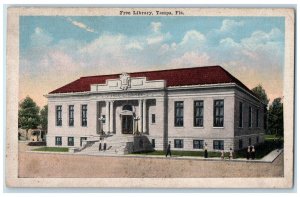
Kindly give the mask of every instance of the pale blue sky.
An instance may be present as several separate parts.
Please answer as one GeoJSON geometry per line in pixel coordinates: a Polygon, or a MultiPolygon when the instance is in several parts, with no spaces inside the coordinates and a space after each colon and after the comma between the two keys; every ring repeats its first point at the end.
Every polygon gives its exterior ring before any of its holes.
{"type": "Polygon", "coordinates": [[[219,64],[233,74],[250,88],[260,83],[264,86],[271,99],[282,95],[282,87],[284,59],[284,17],[202,17],[198,16],[192,17],[139,17],[101,16],[97,17],[59,16],[22,16],[20,20],[20,100],[27,95],[32,96],[41,105],[45,104],[46,100],[42,95],[81,76],[149,70],[214,65],[219,64]],[[34,92],[31,86],[35,87],[34,92]]]}

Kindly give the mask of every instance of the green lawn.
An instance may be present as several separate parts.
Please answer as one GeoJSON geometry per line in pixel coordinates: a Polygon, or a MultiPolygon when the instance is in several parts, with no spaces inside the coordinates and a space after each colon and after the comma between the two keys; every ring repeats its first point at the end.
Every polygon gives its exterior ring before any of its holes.
{"type": "Polygon", "coordinates": [[[43,147],[39,148],[33,149],[33,151],[39,151],[54,152],[68,152],[69,149],[64,147],[43,147]]]}
{"type": "MultiPolygon", "coordinates": [[[[255,152],[255,157],[256,159],[260,159],[262,158],[272,151],[278,148],[282,148],[283,144],[283,138],[276,137],[275,135],[265,135],[265,142],[256,146],[255,145],[256,154],[255,152]]],[[[171,151],[173,156],[187,156],[204,157],[204,151],[171,151]]],[[[155,151],[143,152],[137,152],[131,154],[140,155],[165,155],[165,152],[160,150],[153,150],[155,151]]],[[[234,158],[246,158],[247,150],[247,148],[240,150],[234,152],[234,158]]],[[[220,157],[222,153],[218,152],[208,152],[208,157],[220,157]]],[[[227,151],[225,154],[225,158],[228,158],[229,153],[227,151]]]]}
{"type": "MultiPolygon", "coordinates": [[[[171,150],[172,156],[195,156],[204,157],[204,151],[172,151],[171,150]]],[[[140,155],[163,155],[167,154],[163,151],[159,150],[154,150],[156,151],[142,152],[137,152],[131,154],[140,155]]],[[[221,155],[221,153],[219,152],[208,152],[208,157],[220,157],[221,155]]],[[[228,157],[229,153],[225,153],[225,157],[228,157]]]]}

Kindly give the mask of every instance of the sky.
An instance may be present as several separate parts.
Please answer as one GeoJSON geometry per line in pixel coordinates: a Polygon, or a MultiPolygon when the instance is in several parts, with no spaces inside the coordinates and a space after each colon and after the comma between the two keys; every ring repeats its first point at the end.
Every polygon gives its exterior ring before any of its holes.
{"type": "Polygon", "coordinates": [[[47,99],[43,96],[52,91],[83,76],[166,69],[218,65],[223,67],[251,89],[259,84],[262,85],[271,101],[277,97],[282,97],[283,91],[284,45],[284,32],[285,26],[283,17],[212,17],[194,16],[174,17],[91,16],[87,17],[79,16],[20,16],[20,56],[19,101],[29,96],[41,107],[47,104],[47,99]]]}

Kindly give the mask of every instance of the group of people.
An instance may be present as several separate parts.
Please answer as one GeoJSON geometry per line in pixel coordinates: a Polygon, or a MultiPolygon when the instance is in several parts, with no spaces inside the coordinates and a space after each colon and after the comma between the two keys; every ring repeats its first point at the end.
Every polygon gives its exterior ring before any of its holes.
{"type": "Polygon", "coordinates": [[[253,160],[255,159],[255,147],[253,146],[248,146],[247,151],[247,155],[246,156],[248,161],[250,158],[253,160]]]}
{"type": "MultiPolygon", "coordinates": [[[[233,152],[232,148],[230,148],[228,157],[229,159],[233,159],[233,152]]],[[[225,157],[225,153],[223,149],[221,152],[221,159],[223,160],[225,157]]]]}

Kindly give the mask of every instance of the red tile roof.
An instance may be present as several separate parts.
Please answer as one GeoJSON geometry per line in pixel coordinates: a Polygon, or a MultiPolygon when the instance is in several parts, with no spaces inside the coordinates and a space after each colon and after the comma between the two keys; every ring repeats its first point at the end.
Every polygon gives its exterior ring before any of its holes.
{"type": "MultiPolygon", "coordinates": [[[[147,80],[165,80],[167,87],[174,86],[200,85],[209,84],[214,84],[235,83],[240,86],[253,95],[253,92],[250,90],[241,82],[220,66],[209,66],[205,67],[183,68],[179,69],[163,70],[140,72],[128,73],[132,77],[147,77],[147,80]]],[[[120,74],[113,74],[111,75],[103,75],[82,77],[74,81],[51,92],[49,94],[59,93],[63,93],[80,92],[90,91],[90,84],[105,84],[107,79],[118,79],[120,74]]]]}

